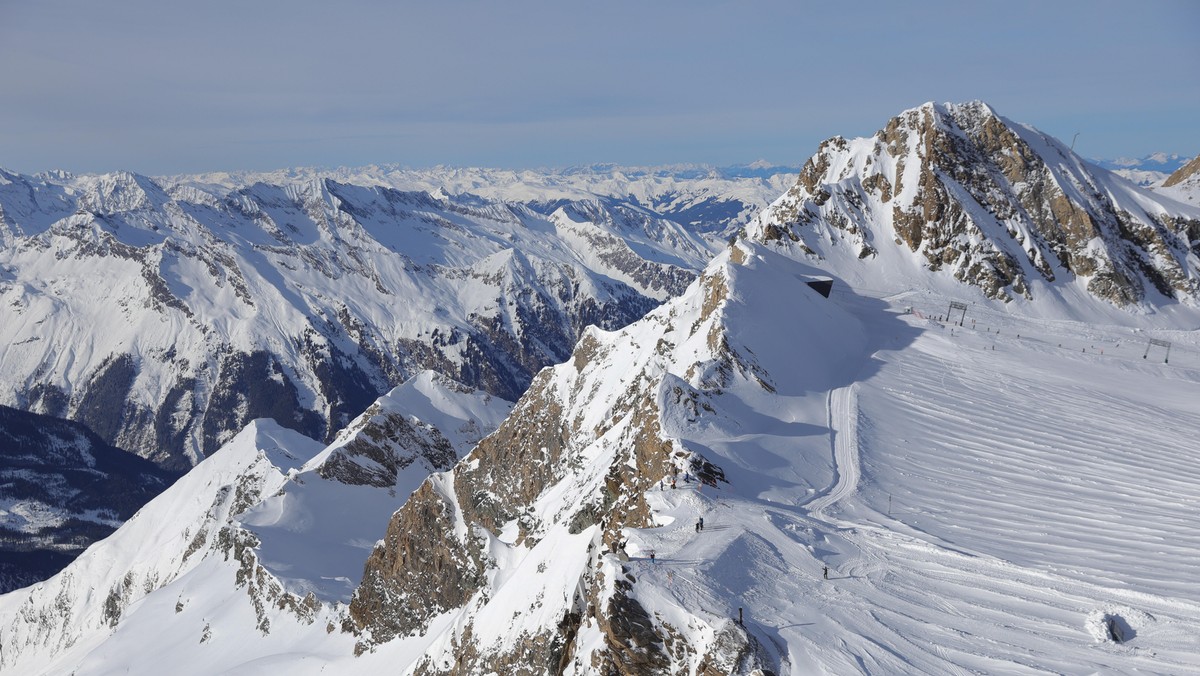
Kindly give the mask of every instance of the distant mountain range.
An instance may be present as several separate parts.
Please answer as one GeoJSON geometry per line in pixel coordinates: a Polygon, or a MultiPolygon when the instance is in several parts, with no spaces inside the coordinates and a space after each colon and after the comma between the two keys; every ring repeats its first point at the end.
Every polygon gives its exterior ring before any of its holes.
{"type": "Polygon", "coordinates": [[[471,195],[403,191],[369,182],[345,183],[306,174],[289,183],[232,183],[168,182],[134,174],[22,176],[3,172],[0,178],[0,295],[14,319],[0,328],[0,404],[84,422],[105,440],[173,468],[188,467],[221,445],[253,418],[265,416],[326,441],[380,394],[419,370],[431,368],[505,398],[516,399],[539,368],[565,359],[584,327],[594,324],[611,329],[627,324],[684,288],[711,255],[714,245],[696,232],[639,204],[600,197],[521,203],[471,195]]]}
{"type": "Polygon", "coordinates": [[[1156,152],[1140,158],[1095,159],[1091,160],[1099,166],[1122,176],[1143,187],[1156,187],[1161,186],[1165,179],[1193,158],[1176,154],[1161,152],[1156,152]]]}

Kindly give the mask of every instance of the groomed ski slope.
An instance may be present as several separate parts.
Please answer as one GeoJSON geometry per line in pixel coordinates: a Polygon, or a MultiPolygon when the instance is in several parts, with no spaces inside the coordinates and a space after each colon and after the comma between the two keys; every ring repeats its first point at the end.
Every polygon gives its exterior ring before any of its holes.
{"type": "MultiPolygon", "coordinates": [[[[740,472],[718,490],[689,483],[650,493],[661,528],[630,532],[631,567],[639,596],[648,607],[683,606],[717,628],[744,612],[746,627],[782,674],[1123,673],[1200,674],[1200,592],[1196,554],[1200,551],[1200,355],[1195,334],[1181,331],[1142,331],[1077,322],[1021,318],[972,304],[962,328],[934,319],[949,301],[932,296],[873,299],[844,291],[830,299],[857,317],[872,336],[861,374],[847,385],[807,396],[824,399],[826,434],[797,438],[797,461],[824,442],[832,464],[828,487],[788,505],[769,473],[740,472]],[[1173,340],[1170,364],[1158,346],[1143,360],[1149,335],[1173,340]],[[1115,618],[1127,641],[1110,641],[1104,617],[1115,618]],[[706,519],[703,533],[694,530],[699,515],[706,519]]],[[[810,408],[795,402],[768,414],[781,419],[810,408]]]]}

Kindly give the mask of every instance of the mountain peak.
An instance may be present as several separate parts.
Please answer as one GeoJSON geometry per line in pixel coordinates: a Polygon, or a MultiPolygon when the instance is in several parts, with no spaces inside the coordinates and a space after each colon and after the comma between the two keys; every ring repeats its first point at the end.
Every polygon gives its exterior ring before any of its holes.
{"type": "Polygon", "coordinates": [[[1189,254],[1200,249],[1193,234],[1200,231],[1200,211],[1177,208],[1086,163],[1061,142],[1028,126],[1011,123],[980,100],[957,104],[927,103],[899,114],[871,138],[847,140],[837,135],[824,142],[802,170],[797,183],[746,230],[763,241],[785,241],[823,259],[854,259],[853,265],[909,268],[909,283],[915,286],[949,278],[978,288],[986,298],[1008,301],[1070,295],[1080,299],[1100,299],[1116,307],[1145,311],[1174,299],[1194,303],[1200,290],[1200,274],[1189,254]]]}

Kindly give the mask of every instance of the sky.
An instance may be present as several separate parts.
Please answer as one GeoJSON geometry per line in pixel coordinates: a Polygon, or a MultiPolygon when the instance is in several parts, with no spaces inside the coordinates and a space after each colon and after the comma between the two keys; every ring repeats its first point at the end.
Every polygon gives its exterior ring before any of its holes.
{"type": "Polygon", "coordinates": [[[82,172],[129,170],[152,175],[208,171],[399,164],[406,166],[560,167],[605,162],[629,165],[696,163],[727,165],[759,160],[801,165],[825,137],[870,135],[900,111],[931,101],[985,100],[1002,115],[1076,143],[1077,153],[1092,158],[1140,157],[1154,152],[1200,154],[1200,1],[856,2],[653,0],[595,2],[510,0],[447,0],[442,2],[223,0],[183,2],[136,0],[0,0],[0,167],[25,173],[54,169],[82,172]]]}

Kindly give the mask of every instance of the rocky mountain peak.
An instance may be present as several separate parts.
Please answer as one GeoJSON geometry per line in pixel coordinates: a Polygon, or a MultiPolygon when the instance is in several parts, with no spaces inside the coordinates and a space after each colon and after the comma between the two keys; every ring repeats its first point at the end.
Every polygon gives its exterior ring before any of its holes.
{"type": "Polygon", "coordinates": [[[948,273],[956,280],[979,288],[986,298],[1029,300],[1064,285],[1080,286],[1089,295],[1126,309],[1176,299],[1195,302],[1200,284],[1195,254],[1200,251],[1200,210],[1186,209],[1132,186],[1073,154],[1064,144],[1028,126],[1012,123],[981,101],[958,104],[928,103],[897,115],[872,137],[850,140],[837,136],[825,141],[805,165],[796,184],[747,229],[761,241],[787,241],[820,258],[846,258],[847,252],[867,265],[900,256],[924,271],[948,273]]]}

